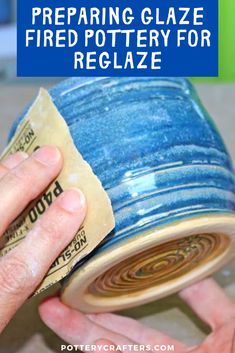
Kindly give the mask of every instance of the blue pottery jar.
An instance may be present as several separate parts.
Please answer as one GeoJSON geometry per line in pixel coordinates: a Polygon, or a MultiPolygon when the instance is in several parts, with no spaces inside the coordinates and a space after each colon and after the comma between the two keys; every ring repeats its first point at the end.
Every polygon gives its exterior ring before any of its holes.
{"type": "Polygon", "coordinates": [[[111,200],[116,222],[115,228],[91,255],[77,265],[65,282],[62,292],[62,299],[66,304],[86,312],[112,311],[142,304],[175,292],[192,283],[216,271],[234,256],[235,216],[235,179],[230,157],[219,133],[211,118],[203,107],[194,89],[188,80],[176,78],[72,78],[51,89],[50,93],[55,104],[67,123],[76,146],[101,181],[111,200]]]}

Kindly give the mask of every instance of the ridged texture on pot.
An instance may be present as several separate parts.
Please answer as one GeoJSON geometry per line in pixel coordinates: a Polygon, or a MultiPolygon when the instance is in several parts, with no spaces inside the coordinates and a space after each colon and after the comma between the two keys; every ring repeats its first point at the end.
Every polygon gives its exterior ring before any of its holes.
{"type": "MultiPolygon", "coordinates": [[[[235,180],[230,158],[222,140],[214,124],[202,106],[191,84],[186,79],[154,78],[74,78],[63,82],[50,91],[54,101],[69,127],[76,146],[91,166],[111,198],[116,221],[116,228],[105,240],[97,251],[101,251],[120,241],[124,240],[168,223],[209,213],[231,213],[235,208],[235,180]]],[[[11,132],[13,135],[17,122],[11,132]]]]}

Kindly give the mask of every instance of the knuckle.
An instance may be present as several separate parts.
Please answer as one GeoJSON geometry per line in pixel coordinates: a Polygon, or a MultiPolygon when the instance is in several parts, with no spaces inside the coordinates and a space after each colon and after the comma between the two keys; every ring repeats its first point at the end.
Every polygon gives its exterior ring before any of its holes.
{"type": "Polygon", "coordinates": [[[22,173],[17,173],[17,169],[13,169],[9,171],[6,177],[7,184],[15,188],[15,187],[23,189],[27,187],[27,180],[25,180],[21,174],[22,173]]]}
{"type": "Polygon", "coordinates": [[[61,237],[61,221],[56,217],[50,219],[50,217],[46,217],[41,219],[37,222],[39,222],[39,226],[42,232],[43,236],[47,238],[48,239],[59,240],[61,237]]]}
{"type": "Polygon", "coordinates": [[[0,270],[0,282],[1,290],[5,292],[15,296],[22,295],[26,292],[26,293],[31,292],[36,284],[36,280],[32,273],[30,269],[24,261],[15,255],[9,254],[9,256],[7,255],[2,263],[0,270]]]}
{"type": "Polygon", "coordinates": [[[8,172],[9,172],[9,170],[6,166],[5,167],[3,163],[0,163],[0,174],[4,174],[8,172]]]}
{"type": "Polygon", "coordinates": [[[31,164],[30,166],[26,166],[21,165],[19,168],[15,168],[9,171],[7,178],[7,182],[14,187],[16,187],[22,191],[23,192],[27,192],[28,195],[30,192],[31,199],[34,199],[38,194],[38,180],[40,180],[39,175],[40,175],[39,170],[36,165],[31,164]]]}

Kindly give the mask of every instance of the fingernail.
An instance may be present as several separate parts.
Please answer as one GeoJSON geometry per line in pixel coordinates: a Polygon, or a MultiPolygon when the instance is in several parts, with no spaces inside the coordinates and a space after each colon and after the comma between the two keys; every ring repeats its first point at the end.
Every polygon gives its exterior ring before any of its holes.
{"type": "Polygon", "coordinates": [[[58,148],[57,148],[53,146],[44,146],[37,150],[33,153],[33,157],[40,162],[46,165],[54,165],[58,163],[61,159],[61,154],[58,148]]]}
{"type": "Polygon", "coordinates": [[[71,212],[77,212],[85,208],[86,204],[86,200],[84,194],[78,189],[72,189],[65,191],[60,197],[59,202],[61,207],[65,209],[66,211],[71,212]]]}

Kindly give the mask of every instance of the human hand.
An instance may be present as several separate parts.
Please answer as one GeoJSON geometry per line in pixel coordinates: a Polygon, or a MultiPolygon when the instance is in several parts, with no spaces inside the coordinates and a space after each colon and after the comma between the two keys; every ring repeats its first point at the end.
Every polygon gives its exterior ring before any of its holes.
{"type": "Polygon", "coordinates": [[[77,311],[70,309],[60,302],[59,298],[49,298],[41,304],[39,311],[42,319],[52,330],[69,344],[83,346],[100,345],[98,352],[114,352],[114,346],[119,347],[126,345],[131,348],[124,350],[130,352],[136,352],[134,345],[141,345],[155,347],[174,345],[174,353],[235,353],[235,305],[232,300],[228,298],[220,287],[211,279],[206,279],[183,290],[179,293],[180,297],[189,305],[200,318],[210,326],[212,331],[205,341],[197,346],[189,347],[175,339],[169,337],[163,333],[147,327],[132,319],[112,314],[83,314],[77,311]]]}
{"type": "MultiPolygon", "coordinates": [[[[18,309],[36,288],[42,280],[51,265],[61,252],[72,240],[76,232],[80,226],[85,216],[86,208],[85,198],[80,191],[72,189],[61,194],[35,224],[34,228],[30,231],[26,238],[15,248],[0,259],[0,333],[18,309]]],[[[59,173],[62,167],[63,162],[61,154],[57,148],[50,146],[44,146],[33,153],[31,157],[24,153],[17,153],[9,157],[4,161],[0,163],[0,235],[2,235],[10,224],[26,207],[30,202],[43,192],[59,173]]]]}

